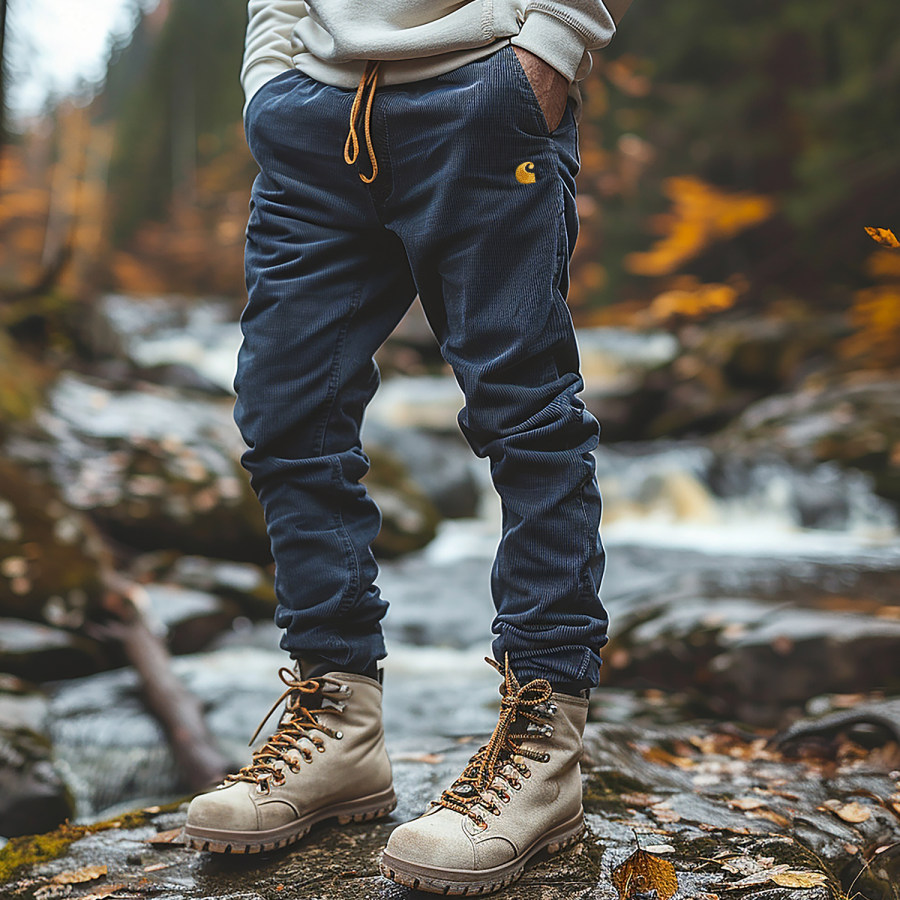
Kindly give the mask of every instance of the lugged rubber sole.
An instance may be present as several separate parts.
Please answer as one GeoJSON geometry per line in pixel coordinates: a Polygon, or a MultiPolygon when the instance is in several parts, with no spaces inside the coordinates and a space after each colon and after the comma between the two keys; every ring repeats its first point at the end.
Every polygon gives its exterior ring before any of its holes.
{"type": "Polygon", "coordinates": [[[502,889],[521,878],[527,863],[542,850],[554,855],[577,842],[584,833],[583,813],[579,812],[576,817],[562,824],[540,838],[520,856],[508,863],[490,870],[479,871],[445,870],[408,863],[383,853],[380,863],[380,869],[383,876],[406,887],[416,890],[445,895],[469,895],[488,894],[502,889]]]}
{"type": "Polygon", "coordinates": [[[187,824],[183,827],[186,847],[202,851],[227,854],[253,854],[281,848],[294,843],[307,835],[313,826],[328,819],[336,819],[341,824],[369,821],[389,815],[396,807],[397,801],[392,787],[383,792],[317,810],[280,828],[267,831],[227,831],[201,828],[187,824]]]}

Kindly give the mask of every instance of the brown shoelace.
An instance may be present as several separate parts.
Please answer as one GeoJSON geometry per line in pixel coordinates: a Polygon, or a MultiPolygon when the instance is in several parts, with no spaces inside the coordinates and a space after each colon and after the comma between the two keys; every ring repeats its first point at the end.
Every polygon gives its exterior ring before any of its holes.
{"type": "Polygon", "coordinates": [[[286,700],[285,710],[277,731],[252,755],[252,762],[235,774],[226,776],[224,785],[240,782],[255,783],[267,789],[270,778],[275,785],[284,783],[284,765],[294,772],[298,771],[297,765],[286,754],[294,748],[307,763],[312,761],[312,751],[298,742],[304,739],[312,743],[318,752],[324,752],[325,746],[321,739],[310,733],[316,731],[339,740],[343,734],[319,722],[315,716],[320,712],[339,713],[343,712],[343,704],[324,697],[329,687],[336,688],[333,693],[347,693],[344,686],[325,677],[301,680],[292,669],[282,667],[278,673],[286,688],[259,725],[249,743],[253,743],[274,711],[286,700]],[[320,705],[314,706],[309,700],[318,700],[320,705]]]}
{"type": "MultiPolygon", "coordinates": [[[[544,721],[556,711],[550,700],[553,687],[544,679],[536,679],[522,686],[515,677],[507,660],[501,694],[501,708],[498,722],[487,744],[479,749],[453,784],[433,804],[445,807],[467,816],[482,829],[488,827],[483,818],[473,807],[477,806],[494,815],[502,813],[495,800],[508,803],[509,795],[497,782],[498,778],[517,791],[521,786],[518,776],[529,778],[531,773],[525,762],[526,758],[539,762],[548,762],[549,754],[521,746],[520,740],[549,737],[554,729],[544,721]],[[514,732],[513,728],[523,720],[528,723],[524,732],[514,732]]],[[[491,659],[485,660],[500,672],[500,667],[491,659]]]]}
{"type": "Polygon", "coordinates": [[[361,180],[370,185],[378,175],[378,163],[371,135],[371,113],[378,79],[380,60],[368,60],[360,80],[350,113],[349,130],[344,149],[344,160],[349,165],[353,165],[357,160],[359,154],[360,146],[357,130],[357,123],[363,104],[363,98],[366,93],[363,131],[372,170],[371,176],[358,173],[361,180]]]}

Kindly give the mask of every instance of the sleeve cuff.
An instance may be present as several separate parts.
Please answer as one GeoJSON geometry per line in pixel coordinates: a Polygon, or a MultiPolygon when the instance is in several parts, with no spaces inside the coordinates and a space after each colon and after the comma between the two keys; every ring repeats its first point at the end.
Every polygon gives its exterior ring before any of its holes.
{"type": "Polygon", "coordinates": [[[542,59],[563,75],[570,83],[575,81],[586,50],[584,38],[578,31],[556,16],[536,9],[528,11],[519,34],[512,38],[511,43],[527,50],[542,59]]]}
{"type": "Polygon", "coordinates": [[[291,68],[282,61],[271,57],[267,57],[256,62],[245,71],[242,77],[242,84],[245,96],[244,113],[245,114],[252,98],[268,81],[291,68]]]}

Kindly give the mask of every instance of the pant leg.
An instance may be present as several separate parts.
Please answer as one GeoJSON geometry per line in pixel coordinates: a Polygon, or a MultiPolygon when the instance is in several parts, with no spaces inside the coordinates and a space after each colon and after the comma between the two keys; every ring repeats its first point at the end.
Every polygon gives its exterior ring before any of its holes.
{"type": "Polygon", "coordinates": [[[492,574],[492,592],[496,607],[494,652],[499,662],[507,652],[519,678],[545,677],[566,689],[594,686],[598,681],[599,651],[606,641],[607,617],[598,595],[605,557],[599,537],[600,501],[592,452],[598,444],[599,426],[577,395],[583,387],[573,326],[565,300],[569,259],[577,233],[574,178],[578,167],[577,132],[571,103],[561,126],[550,135],[539,105],[511,46],[495,54],[385,100],[390,131],[394,187],[391,222],[404,241],[423,304],[466,398],[458,423],[477,455],[490,457],[493,481],[502,501],[502,534],[492,574]]]}
{"type": "Polygon", "coordinates": [[[248,447],[242,459],[263,508],[276,566],[277,624],[285,630],[281,645],[296,658],[314,655],[354,671],[364,671],[385,654],[380,622],[387,607],[374,583],[377,569],[370,547],[380,528],[380,513],[360,482],[369,467],[359,437],[361,417],[379,382],[373,354],[409,307],[415,293],[402,243],[379,222],[363,183],[341,155],[353,93],[321,84],[299,72],[288,72],[264,86],[247,110],[247,140],[261,170],[253,186],[245,258],[249,300],[241,320],[244,338],[237,364],[235,418],[248,447]]]}

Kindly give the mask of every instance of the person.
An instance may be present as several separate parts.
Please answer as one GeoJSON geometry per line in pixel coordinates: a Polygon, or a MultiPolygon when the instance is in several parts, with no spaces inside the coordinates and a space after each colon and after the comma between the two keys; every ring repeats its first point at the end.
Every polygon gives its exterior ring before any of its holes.
{"type": "Polygon", "coordinates": [[[492,571],[494,663],[502,677],[500,717],[488,742],[422,816],[393,830],[380,864],[385,877],[414,888],[451,895],[492,891],[512,882],[537,851],[559,849],[577,840],[584,828],[579,763],[590,688],[596,685],[608,621],[598,593],[605,559],[599,535],[600,499],[593,465],[600,427],[578,396],[583,386],[573,325],[566,303],[569,261],[577,234],[578,84],[591,67],[590,51],[607,45],[629,0],[250,0],[243,80],[246,139],[260,170],[252,188],[245,257],[248,294],[236,379],[235,418],[248,448],[242,458],[264,511],[276,567],[277,621],[294,666],[281,669],[284,708],[274,731],[245,767],[190,804],[184,835],[192,847],[215,852],[251,853],[291,844],[320,820],[361,821],[389,814],[396,804],[381,722],[382,599],[372,549],[381,514],[360,483],[369,466],[359,438],[362,416],[380,381],[373,357],[417,296],[465,397],[458,424],[476,455],[487,458],[502,505],[502,531],[492,571]]]}

